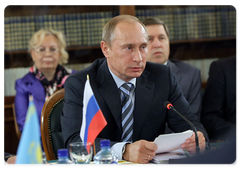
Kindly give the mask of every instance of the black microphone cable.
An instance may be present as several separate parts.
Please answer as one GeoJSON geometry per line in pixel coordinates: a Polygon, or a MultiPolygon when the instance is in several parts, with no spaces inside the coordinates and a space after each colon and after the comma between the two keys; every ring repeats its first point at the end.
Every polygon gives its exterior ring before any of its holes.
{"type": "Polygon", "coordinates": [[[197,131],[195,127],[191,122],[192,121],[190,121],[184,116],[174,108],[172,104],[168,101],[166,101],[165,100],[164,105],[167,109],[175,111],[178,115],[188,123],[191,127],[195,134],[196,148],[196,152],[197,154],[200,153],[199,143],[198,138],[197,131]]]}

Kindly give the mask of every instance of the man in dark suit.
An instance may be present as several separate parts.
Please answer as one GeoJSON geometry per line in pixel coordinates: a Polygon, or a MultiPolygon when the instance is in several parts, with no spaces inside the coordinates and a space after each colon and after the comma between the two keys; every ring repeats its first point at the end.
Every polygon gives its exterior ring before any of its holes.
{"type": "Polygon", "coordinates": [[[230,132],[236,129],[236,56],[232,56],[227,58],[218,60],[213,62],[210,67],[208,80],[203,98],[202,114],[201,119],[202,123],[206,129],[209,135],[210,140],[225,140],[229,138],[229,132],[230,132]]]}
{"type": "Polygon", "coordinates": [[[175,77],[182,91],[184,96],[189,103],[194,114],[200,118],[201,108],[201,98],[202,100],[201,91],[201,74],[199,69],[191,65],[179,60],[169,59],[170,49],[170,35],[167,27],[163,21],[158,18],[154,17],[148,17],[143,22],[145,25],[148,32],[149,40],[148,52],[147,61],[157,63],[164,64],[170,66],[175,77]]]}
{"type": "MultiPolygon", "coordinates": [[[[72,142],[81,140],[79,136],[82,121],[83,95],[84,87],[88,74],[90,79],[90,83],[97,101],[107,122],[107,124],[95,140],[97,152],[99,149],[99,141],[102,139],[110,139],[111,143],[111,148],[119,155],[119,160],[124,159],[132,162],[143,163],[148,163],[156,153],[157,145],[152,142],[157,136],[164,133],[166,121],[174,132],[181,132],[190,129],[188,124],[172,111],[165,108],[163,103],[168,100],[197,127],[201,152],[204,151],[207,144],[208,138],[206,131],[199,121],[191,112],[189,104],[184,97],[169,67],[157,64],[146,62],[148,41],[148,37],[145,26],[135,17],[127,15],[120,15],[111,19],[103,28],[103,39],[101,43],[101,48],[105,58],[94,61],[92,65],[87,68],[76,73],[67,79],[65,85],[65,90],[63,114],[61,118],[62,131],[66,148],[72,142]],[[129,136],[128,140],[122,140],[122,135],[125,128],[122,124],[122,113],[121,98],[124,94],[120,90],[122,86],[126,82],[132,86],[134,90],[130,92],[129,102],[132,107],[128,111],[129,118],[126,122],[133,122],[128,130],[129,136]]],[[[184,142],[180,147],[194,153],[196,149],[195,144],[195,134],[184,142]]]]}

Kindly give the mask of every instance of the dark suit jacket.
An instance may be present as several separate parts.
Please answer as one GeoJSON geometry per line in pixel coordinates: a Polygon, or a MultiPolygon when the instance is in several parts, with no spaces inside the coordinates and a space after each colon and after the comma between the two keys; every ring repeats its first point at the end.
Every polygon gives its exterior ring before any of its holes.
{"type": "Polygon", "coordinates": [[[236,56],[214,61],[210,67],[209,76],[204,95],[203,99],[202,114],[201,120],[206,129],[209,134],[210,139],[223,139],[227,138],[228,132],[236,128],[236,56]]]}
{"type": "Polygon", "coordinates": [[[201,80],[201,76],[200,69],[197,68],[189,64],[182,61],[176,60],[168,60],[168,61],[167,65],[171,67],[174,76],[175,76],[178,83],[182,91],[184,96],[189,103],[193,112],[193,114],[196,114],[200,119],[201,107],[202,96],[201,93],[201,85],[202,81],[201,80]]]}
{"type": "MultiPolygon", "coordinates": [[[[208,138],[204,128],[195,116],[191,112],[189,104],[184,97],[175,79],[172,75],[170,68],[163,65],[151,63],[147,63],[144,71],[141,76],[137,78],[136,83],[134,112],[133,141],[144,139],[152,142],[157,136],[164,133],[166,121],[174,132],[180,132],[190,129],[189,125],[173,111],[168,111],[164,106],[164,102],[167,100],[173,103],[176,109],[186,116],[195,125],[198,130],[202,131],[207,140],[208,138]]],[[[121,122],[121,104],[119,91],[116,84],[109,71],[107,64],[106,59],[98,59],[89,67],[70,76],[65,83],[65,90],[63,114],[61,118],[63,138],[64,137],[65,144],[68,148],[70,142],[77,141],[81,141],[79,136],[82,118],[83,96],[84,87],[87,75],[89,73],[91,87],[92,87],[94,94],[107,122],[106,126],[98,136],[96,142],[97,150],[99,150],[99,142],[101,138],[110,139],[112,145],[117,142],[120,142],[122,133],[121,122]]]]}

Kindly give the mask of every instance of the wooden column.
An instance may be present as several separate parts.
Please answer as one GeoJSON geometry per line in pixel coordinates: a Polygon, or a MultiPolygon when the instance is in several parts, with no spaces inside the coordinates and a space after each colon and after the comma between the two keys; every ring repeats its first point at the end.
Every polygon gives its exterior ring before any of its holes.
{"type": "Polygon", "coordinates": [[[119,9],[120,7],[120,14],[126,14],[135,16],[135,6],[133,5],[120,5],[119,9]]]}

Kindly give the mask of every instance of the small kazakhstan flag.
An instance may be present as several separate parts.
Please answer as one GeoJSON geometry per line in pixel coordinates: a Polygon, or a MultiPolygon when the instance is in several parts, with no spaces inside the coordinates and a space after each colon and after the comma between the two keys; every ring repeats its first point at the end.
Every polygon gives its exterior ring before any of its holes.
{"type": "Polygon", "coordinates": [[[40,140],[40,136],[39,131],[40,133],[39,124],[39,123],[36,109],[33,100],[33,98],[30,94],[29,101],[29,105],[27,113],[27,115],[25,123],[21,137],[18,147],[17,153],[16,164],[41,164],[42,162],[42,153],[40,140]]]}

